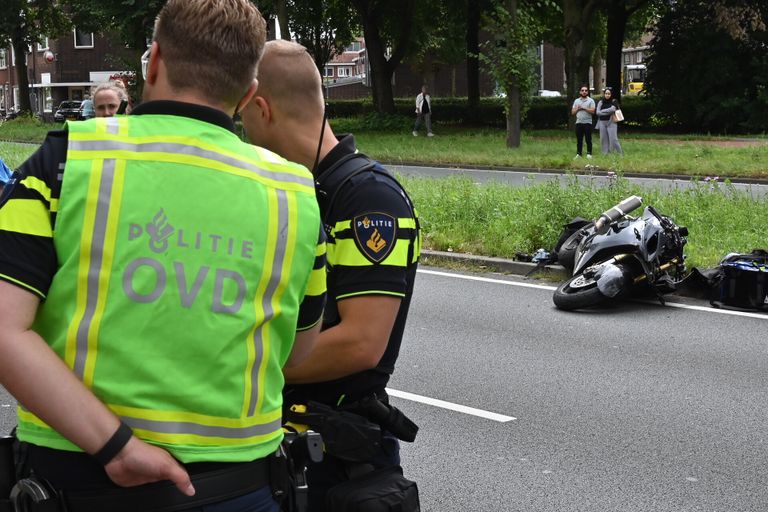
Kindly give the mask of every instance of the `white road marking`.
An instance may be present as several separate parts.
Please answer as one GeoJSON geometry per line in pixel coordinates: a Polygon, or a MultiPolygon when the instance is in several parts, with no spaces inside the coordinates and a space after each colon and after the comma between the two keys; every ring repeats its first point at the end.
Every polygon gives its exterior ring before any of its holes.
{"type": "MultiPolygon", "coordinates": [[[[472,276],[431,270],[419,269],[418,272],[428,274],[454,278],[484,282],[514,286],[554,291],[557,287],[551,286],[534,284],[476,276],[472,276]]],[[[737,311],[685,304],[670,302],[666,302],[666,306],[675,308],[684,309],[720,314],[753,318],[763,320],[768,320],[768,314],[737,311]]],[[[659,304],[654,301],[641,301],[650,304],[659,304]]]]}
{"type": "Polygon", "coordinates": [[[473,276],[436,271],[420,269],[417,272],[428,274],[462,279],[508,285],[515,286],[541,289],[553,291],[557,287],[552,286],[533,284],[489,278],[477,276],[473,276]]]}
{"type": "Polygon", "coordinates": [[[507,422],[516,420],[516,418],[466,406],[432,398],[387,388],[386,390],[389,395],[400,398],[459,412],[499,422],[507,422]]]}

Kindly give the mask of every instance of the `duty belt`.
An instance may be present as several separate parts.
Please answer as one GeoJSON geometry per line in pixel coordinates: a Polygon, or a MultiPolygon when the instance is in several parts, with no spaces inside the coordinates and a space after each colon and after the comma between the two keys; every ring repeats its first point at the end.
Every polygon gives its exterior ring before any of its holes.
{"type": "Polygon", "coordinates": [[[171,482],[160,482],[136,487],[103,489],[90,491],[55,491],[46,482],[38,480],[34,477],[22,479],[16,484],[12,498],[16,500],[17,510],[40,511],[90,512],[97,511],[124,512],[173,512],[228,500],[253,492],[270,484],[269,459],[261,459],[203,473],[191,475],[192,482],[196,490],[195,497],[184,496],[171,482]]]}

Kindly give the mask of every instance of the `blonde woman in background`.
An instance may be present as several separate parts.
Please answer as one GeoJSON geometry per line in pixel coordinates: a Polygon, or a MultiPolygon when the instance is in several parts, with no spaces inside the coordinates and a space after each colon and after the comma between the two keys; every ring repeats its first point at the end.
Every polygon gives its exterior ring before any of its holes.
{"type": "MultiPolygon", "coordinates": [[[[123,81],[109,81],[100,84],[95,87],[92,95],[96,117],[111,117],[115,115],[120,107],[121,101],[128,101],[128,94],[123,81]]],[[[124,112],[128,113],[129,109],[124,112]]]]}

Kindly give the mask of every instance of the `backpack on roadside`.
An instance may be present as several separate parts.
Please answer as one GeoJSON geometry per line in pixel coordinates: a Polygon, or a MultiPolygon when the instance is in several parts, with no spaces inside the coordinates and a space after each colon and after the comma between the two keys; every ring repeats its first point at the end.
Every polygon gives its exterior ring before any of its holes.
{"type": "Polygon", "coordinates": [[[713,307],[727,309],[768,311],[768,251],[761,249],[756,249],[747,254],[730,253],[720,262],[713,280],[712,294],[710,302],[713,307]]]}

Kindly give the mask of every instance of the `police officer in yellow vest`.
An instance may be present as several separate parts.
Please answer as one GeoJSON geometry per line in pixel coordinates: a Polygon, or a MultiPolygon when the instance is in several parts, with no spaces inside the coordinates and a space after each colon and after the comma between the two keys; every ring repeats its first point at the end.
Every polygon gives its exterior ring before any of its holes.
{"type": "Polygon", "coordinates": [[[308,466],[309,502],[311,511],[359,510],[335,500],[350,500],[343,489],[360,486],[348,481],[356,474],[371,484],[373,495],[383,496],[382,488],[394,479],[393,487],[408,490],[381,499],[395,509],[407,512],[418,509],[418,497],[414,483],[402,480],[398,439],[412,442],[418,428],[389,405],[385,388],[397,360],[413,289],[420,249],[418,217],[404,189],[382,165],[357,152],[352,134],[337,140],[325,118],[320,74],[303,46],[287,41],[268,41],[258,69],[259,84],[255,97],[242,112],[246,133],[253,142],[313,169],[321,214],[328,239],[328,299],[322,331],[314,350],[302,364],[286,369],[285,405],[322,404],[294,417],[287,410],[287,416],[298,423],[329,407],[355,416],[343,416],[350,421],[370,420],[381,427],[382,438],[372,437],[371,449],[349,454],[344,446],[346,439],[332,440],[347,422],[337,417],[336,428],[325,430],[321,424],[307,423],[323,435],[327,451],[321,464],[308,466]],[[375,476],[361,477],[369,469],[379,471],[375,476]],[[329,449],[329,445],[339,446],[344,455],[329,449]]]}
{"type": "Polygon", "coordinates": [[[152,46],[142,60],[146,73],[143,103],[129,115],[71,123],[62,131],[51,132],[40,149],[19,168],[23,176],[0,211],[0,381],[18,400],[19,471],[44,487],[44,506],[62,502],[69,511],[217,510],[278,511],[270,489],[267,459],[281,444],[283,368],[300,363],[311,348],[319,330],[325,291],[325,249],[312,178],[308,170],[264,149],[241,142],[233,131],[232,115],[249,101],[258,85],[252,78],[265,41],[265,21],[249,0],[169,0],[157,18],[152,46]]]}

